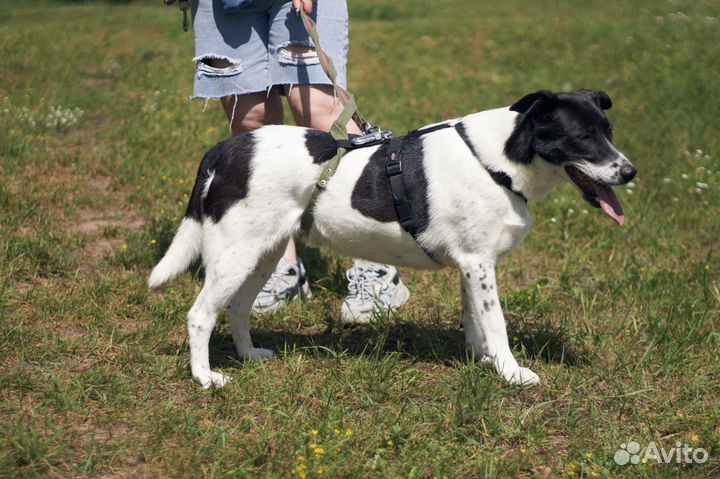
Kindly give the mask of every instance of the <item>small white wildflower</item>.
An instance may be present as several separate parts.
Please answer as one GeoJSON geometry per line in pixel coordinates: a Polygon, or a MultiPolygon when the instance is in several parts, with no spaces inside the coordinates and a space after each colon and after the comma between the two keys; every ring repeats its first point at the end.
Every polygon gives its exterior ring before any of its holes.
{"type": "Polygon", "coordinates": [[[698,194],[702,194],[703,190],[699,188],[695,187],[697,188],[694,188],[694,191],[698,194]]]}
{"type": "Polygon", "coordinates": [[[679,202],[679,198],[678,197],[674,197],[670,200],[675,203],[679,202]]]}
{"type": "Polygon", "coordinates": [[[702,189],[706,189],[710,186],[706,183],[702,182],[696,182],[695,184],[697,188],[702,189]]]}
{"type": "Polygon", "coordinates": [[[553,223],[556,223],[557,221],[555,217],[551,217],[550,221],[553,223]]]}
{"type": "Polygon", "coordinates": [[[706,160],[709,160],[710,159],[710,155],[706,154],[703,158],[706,160]]]}
{"type": "Polygon", "coordinates": [[[631,181],[627,184],[627,188],[631,188],[630,189],[635,187],[636,185],[636,183],[631,181]]]}
{"type": "Polygon", "coordinates": [[[583,214],[587,214],[589,213],[587,209],[583,209],[582,212],[583,214]]]}
{"type": "Polygon", "coordinates": [[[631,189],[627,189],[625,190],[628,195],[633,195],[634,193],[635,192],[631,189]]]}
{"type": "Polygon", "coordinates": [[[663,183],[667,184],[671,182],[670,178],[666,177],[664,178],[663,179],[663,183]]]}
{"type": "Polygon", "coordinates": [[[678,21],[689,21],[690,17],[682,11],[679,11],[675,13],[671,13],[668,15],[671,20],[678,21]]]}
{"type": "Polygon", "coordinates": [[[706,169],[702,166],[698,166],[700,167],[697,167],[695,171],[697,172],[695,173],[703,173],[705,170],[706,169]]]}
{"type": "Polygon", "coordinates": [[[681,173],[681,178],[685,180],[689,179],[689,176],[687,174],[683,173],[682,175],[681,173]]]}
{"type": "Polygon", "coordinates": [[[702,156],[703,154],[703,150],[699,149],[696,149],[695,154],[697,156],[702,156]]]}
{"type": "Polygon", "coordinates": [[[570,207],[567,211],[568,216],[569,215],[572,215],[574,212],[575,211],[571,208],[570,207]]]}

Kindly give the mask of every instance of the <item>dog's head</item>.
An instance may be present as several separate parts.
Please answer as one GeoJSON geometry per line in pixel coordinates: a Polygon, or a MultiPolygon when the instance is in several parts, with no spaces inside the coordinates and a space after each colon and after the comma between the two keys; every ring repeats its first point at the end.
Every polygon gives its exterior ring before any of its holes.
{"type": "Polygon", "coordinates": [[[600,91],[580,90],[572,93],[554,93],[542,91],[527,95],[511,106],[511,110],[519,113],[515,129],[505,145],[505,153],[511,160],[529,164],[536,155],[542,159],[563,169],[567,177],[580,191],[587,202],[594,207],[600,208],[620,225],[624,223],[623,211],[617,198],[611,187],[628,183],[635,177],[637,171],[627,158],[612,145],[612,127],[605,113],[613,104],[607,93],[600,91]]]}

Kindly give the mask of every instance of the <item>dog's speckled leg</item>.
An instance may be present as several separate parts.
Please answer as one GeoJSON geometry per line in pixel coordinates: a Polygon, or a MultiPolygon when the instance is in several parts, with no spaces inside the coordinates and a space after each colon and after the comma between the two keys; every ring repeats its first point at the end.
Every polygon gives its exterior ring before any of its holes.
{"type": "Polygon", "coordinates": [[[493,261],[470,261],[461,268],[462,274],[462,319],[465,331],[467,345],[476,353],[478,357],[492,362],[497,372],[512,384],[527,386],[539,383],[539,377],[529,369],[520,367],[515,359],[509,346],[505,320],[500,306],[493,261]]]}
{"type": "Polygon", "coordinates": [[[206,389],[213,386],[223,387],[230,379],[222,374],[210,370],[209,359],[209,340],[219,312],[218,308],[210,296],[207,283],[196,300],[188,315],[188,326],[192,376],[206,389]]]}

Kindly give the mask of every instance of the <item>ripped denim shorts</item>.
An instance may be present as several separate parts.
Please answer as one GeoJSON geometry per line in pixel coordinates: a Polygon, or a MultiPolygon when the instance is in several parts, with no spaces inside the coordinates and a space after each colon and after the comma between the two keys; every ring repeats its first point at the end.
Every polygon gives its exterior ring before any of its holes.
{"type": "MultiPolygon", "coordinates": [[[[237,11],[227,11],[222,0],[194,0],[193,5],[193,25],[196,55],[194,59],[196,67],[193,98],[216,98],[265,91],[281,85],[331,84],[319,63],[318,56],[298,14],[293,12],[291,0],[254,0],[237,11]]],[[[317,25],[323,48],[332,59],[338,73],[338,82],[345,87],[348,44],[348,19],[347,4],[345,0],[318,0],[311,16],[317,25]]]]}

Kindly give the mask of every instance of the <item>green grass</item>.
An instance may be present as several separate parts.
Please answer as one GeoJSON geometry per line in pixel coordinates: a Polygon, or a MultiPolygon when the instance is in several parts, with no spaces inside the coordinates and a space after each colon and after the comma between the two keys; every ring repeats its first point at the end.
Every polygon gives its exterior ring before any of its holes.
{"type": "Polygon", "coordinates": [[[591,2],[436,0],[351,2],[350,86],[367,118],[397,132],[511,102],[536,89],[596,88],[608,91],[616,105],[609,113],[616,127],[616,143],[641,171],[633,187],[618,189],[629,223],[620,229],[595,209],[590,212],[571,186],[562,187],[543,203],[531,205],[536,224],[524,245],[500,265],[501,296],[517,357],[541,375],[542,386],[522,391],[506,385],[486,366],[467,358],[460,329],[457,273],[402,271],[413,298],[398,314],[366,328],[342,328],[337,321],[347,260],[326,251],[305,251],[316,299],[253,321],[255,343],[281,351],[277,360],[249,364],[236,361],[227,323],[221,321],[211,342],[212,363],[235,380],[222,391],[203,391],[190,379],[184,317],[201,284],[189,273],[160,293],[148,291],[144,280],[173,234],[203,151],[229,133],[219,106],[188,102],[193,74],[191,34],[181,33],[179,13],[158,2],[123,4],[8,2],[0,3],[0,453],[0,476],[9,477],[443,477],[717,477],[720,473],[720,259],[720,133],[718,129],[720,42],[720,5],[712,2],[648,1],[591,2]],[[629,440],[671,448],[677,440],[708,450],[710,458],[704,465],[614,465],[613,453],[629,440]]]}

